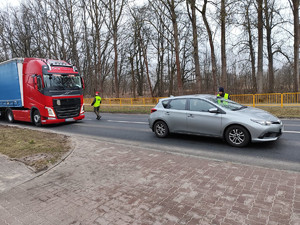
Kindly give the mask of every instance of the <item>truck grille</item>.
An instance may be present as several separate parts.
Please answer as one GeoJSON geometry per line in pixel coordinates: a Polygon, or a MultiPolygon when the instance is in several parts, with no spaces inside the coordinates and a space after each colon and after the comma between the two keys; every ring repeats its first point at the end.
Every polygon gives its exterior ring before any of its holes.
{"type": "Polygon", "coordinates": [[[71,118],[79,116],[80,110],[80,98],[71,98],[67,99],[53,99],[53,107],[56,115],[58,119],[62,119],[71,118]]]}

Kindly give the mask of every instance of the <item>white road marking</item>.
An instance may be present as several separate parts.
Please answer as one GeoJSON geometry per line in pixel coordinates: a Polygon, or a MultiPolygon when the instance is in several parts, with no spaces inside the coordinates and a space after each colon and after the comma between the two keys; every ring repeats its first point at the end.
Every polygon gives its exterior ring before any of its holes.
{"type": "Polygon", "coordinates": [[[127,121],[123,121],[111,120],[107,120],[108,122],[123,123],[139,124],[149,124],[146,122],[141,122],[127,121]]]}
{"type": "Polygon", "coordinates": [[[300,131],[283,131],[283,133],[293,133],[300,134],[300,131]]]}

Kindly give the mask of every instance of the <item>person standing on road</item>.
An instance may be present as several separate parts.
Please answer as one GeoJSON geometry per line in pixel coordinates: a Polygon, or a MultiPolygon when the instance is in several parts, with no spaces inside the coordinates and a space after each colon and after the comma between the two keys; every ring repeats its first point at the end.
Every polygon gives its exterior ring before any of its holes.
{"type": "Polygon", "coordinates": [[[99,96],[99,92],[96,92],[95,95],[95,97],[91,105],[92,106],[94,107],[94,111],[97,117],[95,118],[98,120],[100,120],[101,116],[100,116],[99,112],[101,101],[101,97],[99,96]]]}
{"type": "Polygon", "coordinates": [[[229,99],[230,101],[230,97],[228,93],[225,93],[224,88],[223,87],[219,87],[219,92],[217,96],[219,97],[223,97],[225,99],[229,99]]]}

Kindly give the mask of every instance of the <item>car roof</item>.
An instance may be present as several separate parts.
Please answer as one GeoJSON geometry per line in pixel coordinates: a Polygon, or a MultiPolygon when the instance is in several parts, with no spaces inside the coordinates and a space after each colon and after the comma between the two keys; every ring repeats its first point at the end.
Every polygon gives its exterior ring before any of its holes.
{"type": "Polygon", "coordinates": [[[217,96],[209,94],[196,94],[194,95],[189,95],[175,96],[171,96],[167,98],[161,99],[164,100],[176,99],[181,98],[198,98],[205,99],[212,98],[216,98],[217,96]]]}

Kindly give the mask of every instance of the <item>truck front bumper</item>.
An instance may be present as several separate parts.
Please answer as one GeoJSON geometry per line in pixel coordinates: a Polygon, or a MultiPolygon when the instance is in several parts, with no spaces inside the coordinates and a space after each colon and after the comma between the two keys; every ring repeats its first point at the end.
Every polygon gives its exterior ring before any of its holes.
{"type": "Polygon", "coordinates": [[[68,122],[74,121],[81,120],[85,118],[85,115],[80,115],[80,116],[72,118],[63,119],[59,119],[46,117],[42,118],[41,122],[43,125],[50,124],[54,124],[68,122]]]}

